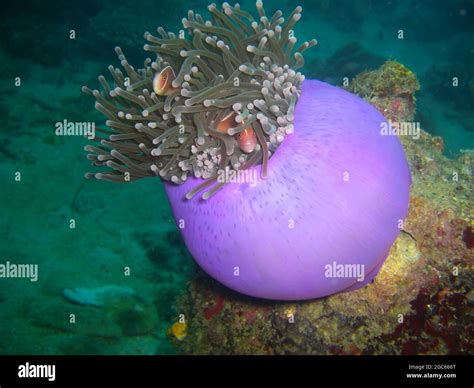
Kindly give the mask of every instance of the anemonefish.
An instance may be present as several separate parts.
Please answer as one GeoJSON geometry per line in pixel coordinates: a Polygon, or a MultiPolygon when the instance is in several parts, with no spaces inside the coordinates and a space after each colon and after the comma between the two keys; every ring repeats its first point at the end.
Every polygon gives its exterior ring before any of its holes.
{"type": "Polygon", "coordinates": [[[175,74],[171,66],[167,66],[158,73],[156,73],[153,79],[153,89],[156,94],[160,96],[164,96],[168,95],[176,89],[172,85],[172,83],[175,78],[175,74]]]}

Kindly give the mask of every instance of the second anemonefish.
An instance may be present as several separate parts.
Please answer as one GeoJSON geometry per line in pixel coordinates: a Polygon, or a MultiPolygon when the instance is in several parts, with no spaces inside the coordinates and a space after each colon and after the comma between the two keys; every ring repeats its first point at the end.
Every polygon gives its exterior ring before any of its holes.
{"type": "Polygon", "coordinates": [[[257,143],[255,132],[252,127],[247,127],[249,128],[246,128],[241,132],[237,135],[237,142],[240,149],[245,153],[250,153],[254,151],[256,147],[257,143]]]}
{"type": "MultiPolygon", "coordinates": [[[[237,142],[240,149],[245,153],[250,153],[254,151],[257,145],[257,141],[255,133],[252,127],[246,128],[235,136],[237,142]]],[[[220,132],[227,133],[228,129],[236,127],[239,125],[235,119],[237,115],[234,111],[228,114],[217,124],[216,129],[220,132]]]]}

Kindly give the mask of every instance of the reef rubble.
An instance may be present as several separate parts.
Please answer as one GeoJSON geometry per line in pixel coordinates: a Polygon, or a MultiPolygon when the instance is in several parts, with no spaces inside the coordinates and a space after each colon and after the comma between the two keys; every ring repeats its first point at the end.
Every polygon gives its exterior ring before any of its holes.
{"type": "MultiPolygon", "coordinates": [[[[472,176],[474,155],[473,150],[463,150],[455,160],[443,156],[443,140],[420,129],[417,136],[399,136],[405,150],[412,174],[412,183],[409,213],[383,267],[371,284],[358,290],[311,301],[294,303],[257,300],[232,292],[201,273],[194,278],[176,303],[176,310],[186,318],[187,334],[185,339],[174,341],[179,352],[189,354],[474,354],[473,286],[474,281],[472,176]]],[[[353,80],[350,89],[373,104],[389,119],[395,122],[413,122],[415,115],[415,93],[419,85],[413,72],[391,60],[375,71],[362,73],[353,80]]]]}

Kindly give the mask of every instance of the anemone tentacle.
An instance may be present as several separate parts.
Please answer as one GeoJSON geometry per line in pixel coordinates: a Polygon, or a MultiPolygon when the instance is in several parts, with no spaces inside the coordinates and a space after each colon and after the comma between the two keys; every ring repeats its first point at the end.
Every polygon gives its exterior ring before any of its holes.
{"type": "Polygon", "coordinates": [[[146,58],[143,69],[134,69],[118,46],[116,50],[122,69],[108,66],[114,82],[109,83],[104,76],[100,76],[101,91],[83,87],[83,91],[96,98],[95,108],[107,118],[106,124],[109,129],[102,131],[108,138],[98,138],[100,145],[86,147],[93,165],[108,167],[107,171],[87,173],[86,177],[125,183],[145,177],[158,177],[180,185],[190,176],[209,180],[187,194],[188,200],[201,190],[208,189],[201,197],[207,199],[224,185],[216,179],[220,169],[242,170],[258,163],[262,163],[262,178],[266,175],[268,161],[288,134],[293,132],[294,109],[305,77],[298,70],[304,63],[302,52],[316,44],[316,40],[305,42],[295,50],[294,26],[301,17],[302,7],[296,7],[286,22],[279,10],[271,17],[266,15],[262,2],[257,0],[256,6],[259,16],[256,20],[236,4],[232,6],[225,2],[220,9],[214,4],[209,5],[211,20],[204,21],[202,16],[191,11],[182,21],[185,31],[178,36],[159,27],[157,37],[146,31],[144,50],[156,54],[156,60],[146,58]]]}

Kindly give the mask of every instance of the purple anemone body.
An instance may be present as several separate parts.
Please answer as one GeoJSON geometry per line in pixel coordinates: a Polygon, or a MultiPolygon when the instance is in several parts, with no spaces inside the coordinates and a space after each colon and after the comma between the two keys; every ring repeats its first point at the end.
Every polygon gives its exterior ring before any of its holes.
{"type": "Polygon", "coordinates": [[[260,166],[254,167],[258,178],[256,183],[229,183],[207,201],[197,196],[190,200],[185,199],[185,194],[202,181],[190,178],[182,185],[164,184],[176,221],[183,220],[182,236],[190,252],[201,267],[212,277],[232,289],[247,295],[268,299],[285,300],[311,299],[357,288],[370,282],[378,272],[399,232],[400,221],[406,216],[409,201],[410,173],[402,147],[396,136],[381,136],[380,128],[385,119],[376,109],[358,97],[334,86],[314,80],[305,80],[302,86],[302,93],[296,107],[293,135],[288,135],[269,162],[267,179],[260,179],[260,166]],[[364,270],[364,279],[349,276],[356,265],[364,270]],[[327,273],[329,268],[345,268],[344,275],[327,273]]]}

